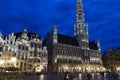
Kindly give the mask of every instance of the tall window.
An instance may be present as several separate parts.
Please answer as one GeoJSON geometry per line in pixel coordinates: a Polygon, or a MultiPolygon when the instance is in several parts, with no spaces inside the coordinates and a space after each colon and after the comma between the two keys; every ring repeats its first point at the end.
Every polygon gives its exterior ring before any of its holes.
{"type": "Polygon", "coordinates": [[[21,45],[19,45],[18,49],[21,49],[21,45]]]}
{"type": "Polygon", "coordinates": [[[33,47],[33,43],[31,43],[31,47],[33,47]]]}
{"type": "Polygon", "coordinates": [[[41,48],[42,47],[39,43],[39,48],[41,48]]]}
{"type": "Polygon", "coordinates": [[[22,46],[22,50],[24,50],[24,46],[22,46]]]}
{"type": "Polygon", "coordinates": [[[2,46],[1,48],[0,46],[0,53],[3,49],[2,46]]]}
{"type": "Polygon", "coordinates": [[[5,51],[8,51],[8,46],[6,46],[5,49],[5,51]]]}
{"type": "Polygon", "coordinates": [[[35,48],[37,48],[37,44],[35,44],[35,48]]]}
{"type": "Polygon", "coordinates": [[[10,44],[14,43],[12,42],[11,40],[10,44]]]}
{"type": "Polygon", "coordinates": [[[26,47],[26,50],[28,50],[28,47],[26,47]]]}

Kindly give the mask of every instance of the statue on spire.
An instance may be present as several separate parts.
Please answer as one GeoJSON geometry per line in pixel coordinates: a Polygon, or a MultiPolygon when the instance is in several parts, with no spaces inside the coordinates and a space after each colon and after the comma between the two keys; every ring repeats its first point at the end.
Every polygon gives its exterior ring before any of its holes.
{"type": "Polygon", "coordinates": [[[77,0],[77,2],[82,2],[82,0],[77,0]]]}
{"type": "Polygon", "coordinates": [[[23,31],[26,32],[27,32],[26,26],[23,31]]]}
{"type": "Polygon", "coordinates": [[[22,33],[21,38],[26,39],[28,39],[27,35],[27,31],[26,27],[25,27],[22,33]]]}

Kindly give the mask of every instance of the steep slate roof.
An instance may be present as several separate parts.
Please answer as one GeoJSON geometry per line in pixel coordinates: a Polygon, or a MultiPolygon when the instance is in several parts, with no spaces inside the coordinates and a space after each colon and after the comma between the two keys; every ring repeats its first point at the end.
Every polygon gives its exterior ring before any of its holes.
{"type": "Polygon", "coordinates": [[[58,34],[58,43],[66,44],[70,45],[79,46],[77,40],[75,38],[61,34],[58,34]]]}
{"type": "MultiPolygon", "coordinates": [[[[79,46],[78,42],[77,41],[74,37],[67,36],[62,34],[58,34],[58,43],[66,44],[75,46],[79,46]]],[[[98,50],[97,44],[93,41],[89,41],[89,48],[94,50],[98,50]]]]}
{"type": "Polygon", "coordinates": [[[93,41],[89,41],[89,48],[94,50],[98,50],[97,44],[93,41]]]}

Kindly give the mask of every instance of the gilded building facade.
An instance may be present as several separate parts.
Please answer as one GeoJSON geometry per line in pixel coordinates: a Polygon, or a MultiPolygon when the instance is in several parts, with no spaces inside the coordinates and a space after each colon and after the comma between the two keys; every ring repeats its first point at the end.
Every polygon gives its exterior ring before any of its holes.
{"type": "Polygon", "coordinates": [[[1,62],[0,67],[6,68],[4,67],[17,67],[18,69],[18,71],[23,72],[43,72],[47,71],[48,55],[47,49],[46,47],[42,47],[42,42],[41,37],[37,34],[33,32],[29,32],[28,34],[26,29],[24,29],[23,32],[17,33],[13,34],[15,33],[10,34],[6,37],[2,37],[4,36],[1,34],[0,35],[0,57],[1,55],[0,60],[0,64],[1,62]]]}
{"type": "Polygon", "coordinates": [[[104,53],[102,57],[104,67],[105,67],[107,71],[116,72],[120,72],[120,49],[115,49],[117,50],[111,49],[109,51],[104,53]]]}
{"type": "Polygon", "coordinates": [[[86,22],[85,24],[84,13],[82,2],[81,0],[77,0],[76,11],[76,23],[74,25],[74,37],[67,36],[62,34],[59,34],[58,31],[57,26],[56,26],[48,33],[44,42],[44,45],[46,45],[48,50],[48,66],[49,72],[98,72],[103,71],[103,67],[101,57],[101,52],[100,43],[99,41],[95,43],[96,42],[89,41],[88,36],[88,26],[86,22]]]}

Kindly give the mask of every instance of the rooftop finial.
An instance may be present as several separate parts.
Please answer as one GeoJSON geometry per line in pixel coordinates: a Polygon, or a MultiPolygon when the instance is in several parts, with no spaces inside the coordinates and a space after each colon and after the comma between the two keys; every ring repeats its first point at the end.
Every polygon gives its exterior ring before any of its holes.
{"type": "Polygon", "coordinates": [[[57,29],[57,25],[56,26],[55,24],[54,29],[57,29]]]}
{"type": "Polygon", "coordinates": [[[77,0],[77,2],[82,2],[82,0],[77,0]]]}
{"type": "Polygon", "coordinates": [[[0,31],[0,36],[2,36],[2,33],[0,31]]]}
{"type": "Polygon", "coordinates": [[[24,29],[24,32],[27,32],[26,26],[24,29]]]}

